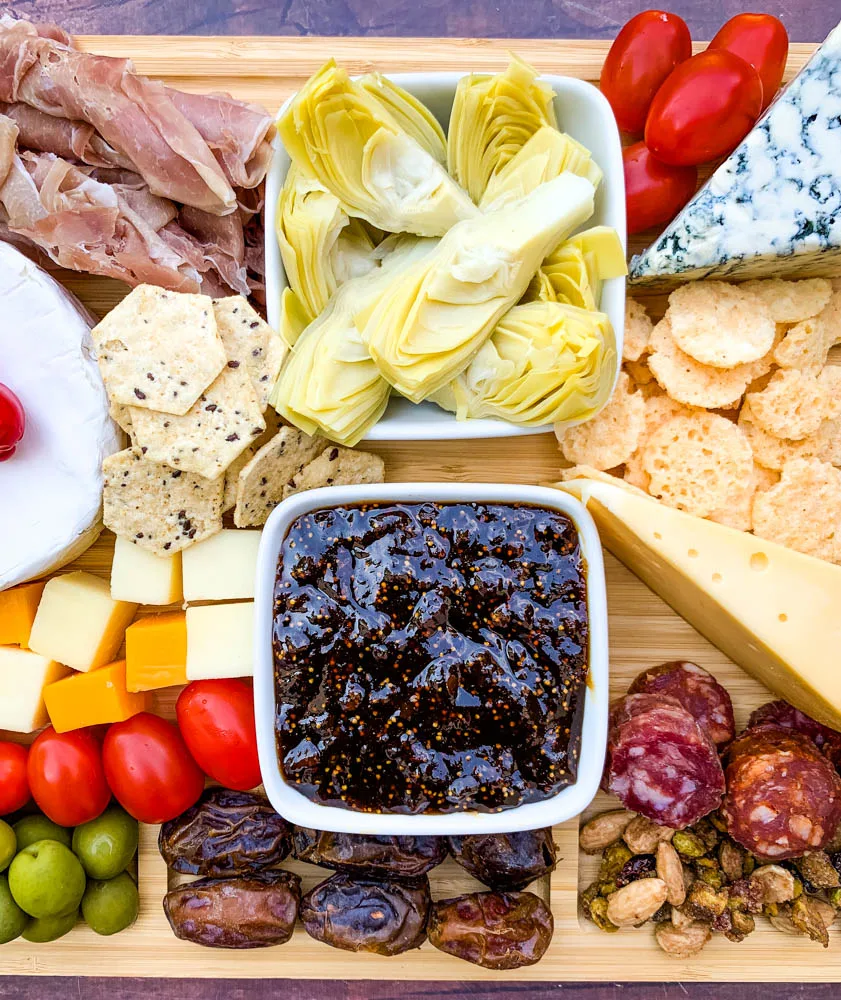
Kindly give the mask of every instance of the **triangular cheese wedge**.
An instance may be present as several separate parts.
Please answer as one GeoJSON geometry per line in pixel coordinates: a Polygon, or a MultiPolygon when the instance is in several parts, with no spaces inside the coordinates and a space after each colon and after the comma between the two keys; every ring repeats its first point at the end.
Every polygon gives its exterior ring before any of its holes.
{"type": "Polygon", "coordinates": [[[789,702],[833,728],[841,728],[841,567],[807,556],[748,534],[696,517],[605,482],[581,479],[558,485],[581,499],[596,522],[604,545],[695,628],[745,670],[789,702]]]}
{"type": "Polygon", "coordinates": [[[635,284],[673,283],[676,278],[746,278],[828,275],[838,271],[841,257],[841,25],[835,28],[794,81],[782,92],[761,120],[648,250],[631,261],[630,276],[635,284]]]}

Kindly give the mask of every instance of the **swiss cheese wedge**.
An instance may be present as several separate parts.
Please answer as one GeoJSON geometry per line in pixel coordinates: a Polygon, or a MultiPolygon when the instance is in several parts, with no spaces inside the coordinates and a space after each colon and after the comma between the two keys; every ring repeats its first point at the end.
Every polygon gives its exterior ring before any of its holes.
{"type": "Polygon", "coordinates": [[[830,727],[841,729],[841,670],[838,663],[841,646],[841,567],[807,556],[749,534],[695,517],[602,481],[579,479],[559,485],[580,498],[596,521],[604,545],[693,626],[740,666],[783,698],[830,727]]]}

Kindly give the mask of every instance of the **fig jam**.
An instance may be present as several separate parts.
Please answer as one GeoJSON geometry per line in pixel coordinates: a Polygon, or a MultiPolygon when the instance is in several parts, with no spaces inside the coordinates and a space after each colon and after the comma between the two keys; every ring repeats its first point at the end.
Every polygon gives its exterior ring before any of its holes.
{"type": "Polygon", "coordinates": [[[283,777],[309,798],[323,804],[371,812],[438,813],[462,810],[499,811],[549,797],[576,779],[588,661],[588,634],[585,569],[575,526],[564,514],[522,504],[375,504],[314,510],[294,521],[283,544],[276,578],[273,645],[277,702],[276,733],[283,777]]]}

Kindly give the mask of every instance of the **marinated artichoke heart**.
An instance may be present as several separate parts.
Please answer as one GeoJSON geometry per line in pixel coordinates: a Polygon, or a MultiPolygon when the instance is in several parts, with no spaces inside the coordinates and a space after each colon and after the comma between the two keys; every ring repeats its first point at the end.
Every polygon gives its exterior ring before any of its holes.
{"type": "Polygon", "coordinates": [[[610,227],[599,226],[578,234],[560,245],[546,258],[532,281],[526,294],[526,299],[565,303],[586,309],[598,309],[600,304],[602,282],[611,278],[624,276],[627,272],[624,248],[617,232],[610,227]]]}
{"type": "Polygon", "coordinates": [[[325,310],[298,338],[269,400],[284,418],[310,435],[318,432],[336,442],[352,448],[380,418],[387,405],[391,388],[373,361],[354,322],[354,316],[379,297],[404,268],[430,254],[438,241],[402,235],[389,237],[376,252],[384,257],[382,267],[370,275],[352,280],[340,288],[325,310]]]}
{"type": "Polygon", "coordinates": [[[437,160],[406,132],[381,101],[351,79],[331,60],[307,82],[278,122],[278,131],[292,162],[306,174],[314,176],[340,201],[342,209],[349,215],[367,220],[374,226],[390,232],[408,232],[423,236],[441,236],[458,221],[476,216],[478,209],[437,160]]]}
{"type": "Polygon", "coordinates": [[[279,333],[288,346],[294,345],[300,335],[312,320],[300,300],[289,286],[283,290],[281,297],[281,311],[279,325],[279,333]]]}
{"type": "Polygon", "coordinates": [[[437,392],[459,375],[508,309],[520,299],[547,252],[593,213],[594,188],[590,182],[569,172],[542,185],[526,198],[504,209],[455,225],[427,258],[402,272],[373,306],[355,317],[364,341],[380,372],[398,391],[415,403],[437,392]]]}
{"type": "Polygon", "coordinates": [[[517,57],[513,57],[508,67],[501,75],[467,75],[458,83],[450,120],[448,139],[448,165],[451,176],[464,187],[477,204],[481,201],[492,178],[506,166],[536,132],[546,125],[557,130],[554,103],[555,94],[549,86],[538,81],[536,70],[517,57]]]}
{"type": "Polygon", "coordinates": [[[482,211],[492,211],[500,208],[531,193],[541,184],[568,171],[586,178],[597,188],[603,175],[588,149],[568,135],[547,126],[539,129],[504,167],[491,177],[479,204],[482,211]]]}
{"type": "Polygon", "coordinates": [[[360,87],[376,100],[395,120],[400,128],[441,164],[446,166],[447,156],[447,143],[445,134],[439,122],[426,106],[414,96],[388,78],[377,72],[372,72],[361,77],[356,81],[360,87]]]}
{"type": "Polygon", "coordinates": [[[538,426],[551,423],[569,424],[588,419],[605,403],[612,389],[617,363],[614,333],[606,314],[552,302],[534,302],[516,306],[505,314],[465,370],[432,399],[440,406],[455,413],[458,419],[494,417],[525,426],[538,426]]]}

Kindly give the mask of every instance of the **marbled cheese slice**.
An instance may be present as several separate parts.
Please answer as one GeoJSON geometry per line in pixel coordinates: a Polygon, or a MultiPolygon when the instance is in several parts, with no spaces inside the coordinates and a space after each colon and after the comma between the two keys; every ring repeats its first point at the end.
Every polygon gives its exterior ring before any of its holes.
{"type": "Polygon", "coordinates": [[[841,29],[839,25],[740,145],[718,169],[651,247],[630,262],[630,280],[635,284],[673,283],[676,278],[731,277],[741,279],[771,276],[786,277],[832,274],[841,268],[841,29]]]}

